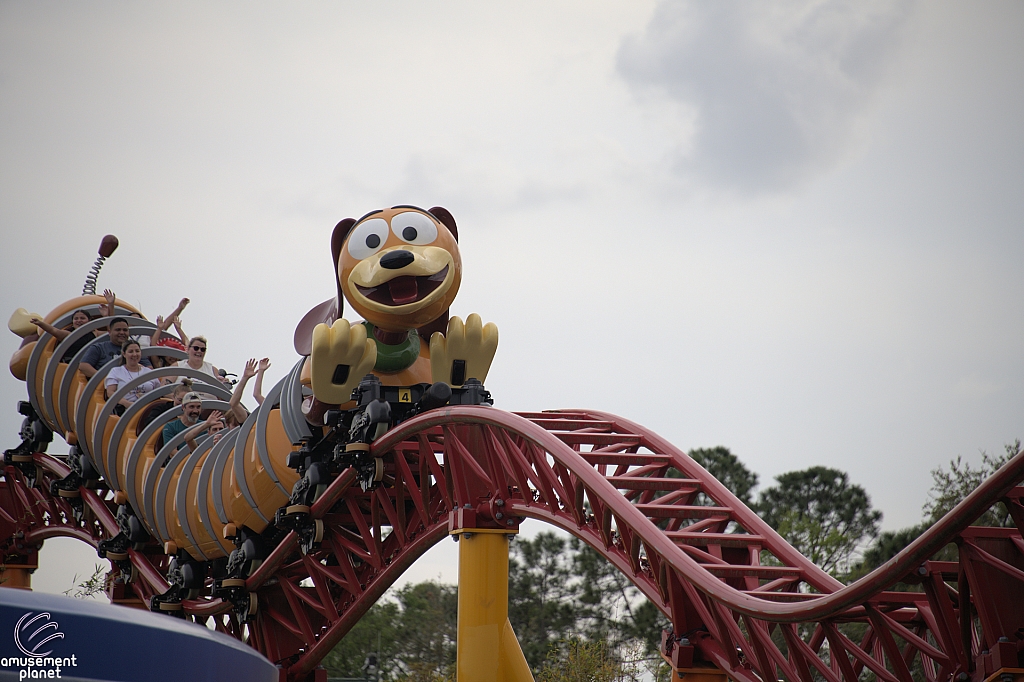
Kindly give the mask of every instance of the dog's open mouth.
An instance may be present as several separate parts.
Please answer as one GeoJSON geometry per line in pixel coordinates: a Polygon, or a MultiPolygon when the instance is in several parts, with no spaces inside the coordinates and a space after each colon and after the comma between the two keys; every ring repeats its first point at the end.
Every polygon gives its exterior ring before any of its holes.
{"type": "Polygon", "coordinates": [[[447,277],[449,266],[445,266],[441,271],[429,276],[400,276],[383,283],[375,287],[364,287],[355,285],[358,292],[367,299],[387,306],[401,306],[422,300],[441,285],[447,277]]]}

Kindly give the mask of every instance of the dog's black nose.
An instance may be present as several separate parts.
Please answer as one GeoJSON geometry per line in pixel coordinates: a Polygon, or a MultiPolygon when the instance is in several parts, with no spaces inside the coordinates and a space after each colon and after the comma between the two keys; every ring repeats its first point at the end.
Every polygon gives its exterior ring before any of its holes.
{"type": "Polygon", "coordinates": [[[388,269],[400,269],[413,262],[414,256],[412,253],[404,250],[389,251],[381,257],[380,262],[381,266],[388,269]]]}

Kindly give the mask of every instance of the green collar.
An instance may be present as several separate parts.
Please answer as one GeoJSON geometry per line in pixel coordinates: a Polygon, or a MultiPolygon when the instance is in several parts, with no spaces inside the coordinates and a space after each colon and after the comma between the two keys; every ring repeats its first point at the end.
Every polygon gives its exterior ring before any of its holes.
{"type": "Polygon", "coordinates": [[[379,372],[390,373],[398,372],[411,367],[419,356],[420,346],[420,339],[416,330],[409,330],[405,340],[397,345],[390,345],[382,342],[374,336],[374,324],[364,321],[362,325],[366,326],[368,336],[375,341],[377,348],[377,357],[374,370],[379,372]]]}

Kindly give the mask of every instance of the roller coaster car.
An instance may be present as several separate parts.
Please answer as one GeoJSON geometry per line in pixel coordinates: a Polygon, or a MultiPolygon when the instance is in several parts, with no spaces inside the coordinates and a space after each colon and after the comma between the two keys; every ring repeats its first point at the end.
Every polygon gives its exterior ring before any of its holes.
{"type": "MultiPolygon", "coordinates": [[[[6,463],[17,465],[29,481],[36,476],[34,453],[44,451],[53,431],[73,446],[66,477],[51,482],[51,495],[67,499],[77,520],[82,521],[81,487],[108,490],[116,507],[117,534],[100,539],[97,550],[131,576],[131,551],[167,555],[168,591],[149,596],[151,609],[181,614],[181,601],[195,596],[212,576],[217,594],[231,601],[243,622],[258,607],[244,582],[290,530],[298,533],[303,552],[315,547],[323,537],[323,524],[310,513],[319,495],[344,470],[366,491],[391,484],[386,463],[372,453],[371,443],[402,420],[444,405],[491,404],[483,385],[497,346],[497,328],[473,314],[464,321],[447,313],[462,280],[455,221],[447,210],[398,206],[340,222],[331,237],[338,295],[306,314],[296,330],[295,345],[302,358],[243,424],[224,432],[218,443],[202,438],[194,452],[182,447],[183,433],[164,443],[162,428],[182,413],[181,407],[168,407],[171,385],[147,392],[121,414],[113,412],[121,393],[106,399],[102,382],[116,362],[112,361],[88,378],[77,370],[95,331],[106,325],[101,318],[85,323],[60,340],[30,324],[38,315],[19,310],[8,325],[24,341],[10,362],[13,375],[27,382],[30,401],[21,407],[26,419],[21,445],[5,454],[6,463]],[[351,324],[340,316],[345,298],[365,322],[351,324]],[[70,348],[88,337],[88,344],[68,356],[70,348]]],[[[42,319],[56,327],[69,327],[76,308],[94,312],[105,299],[95,295],[95,275],[105,255],[103,247],[81,297],[63,303],[42,319]]],[[[204,411],[226,409],[230,391],[197,370],[182,367],[157,369],[146,377],[188,376],[202,386],[204,411]]],[[[131,332],[149,334],[156,328],[123,300],[114,302],[116,312],[131,316],[131,332]]],[[[182,351],[161,346],[143,349],[143,354],[185,359],[182,351]]],[[[130,382],[117,391],[135,388],[130,382]]]]}

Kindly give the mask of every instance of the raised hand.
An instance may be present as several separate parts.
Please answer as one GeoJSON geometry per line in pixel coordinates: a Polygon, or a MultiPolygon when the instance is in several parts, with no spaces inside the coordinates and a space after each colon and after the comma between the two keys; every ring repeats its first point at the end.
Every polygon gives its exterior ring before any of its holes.
{"type": "Polygon", "coordinates": [[[258,367],[256,379],[253,388],[253,396],[259,405],[263,405],[264,397],[262,394],[262,384],[264,373],[271,365],[269,358],[264,358],[260,360],[258,367]]]}
{"type": "Polygon", "coordinates": [[[253,359],[248,360],[243,371],[243,379],[251,378],[256,375],[256,368],[257,362],[255,358],[251,358],[253,359]]]}

